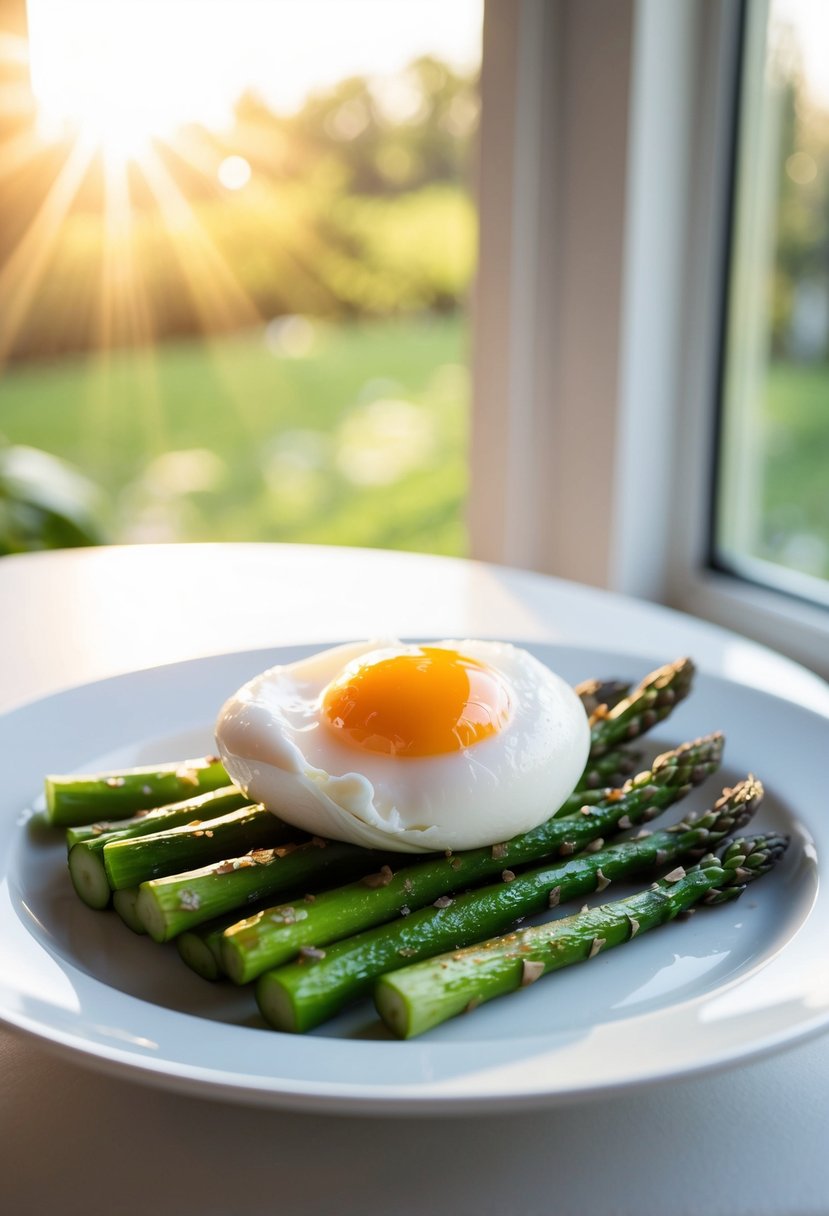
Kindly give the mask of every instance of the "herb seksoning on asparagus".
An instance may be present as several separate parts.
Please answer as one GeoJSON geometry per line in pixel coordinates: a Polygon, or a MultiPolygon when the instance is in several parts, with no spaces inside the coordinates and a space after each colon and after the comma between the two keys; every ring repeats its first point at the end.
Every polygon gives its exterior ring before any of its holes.
{"type": "Polygon", "coordinates": [[[92,775],[46,776],[45,784],[46,815],[48,822],[55,826],[74,827],[106,820],[125,819],[144,809],[154,808],[229,785],[229,778],[221,762],[214,755],[175,763],[141,767],[124,772],[92,775]]]}
{"type": "MultiPolygon", "coordinates": [[[[164,888],[176,924],[185,916],[191,924],[175,936],[183,960],[206,979],[215,979],[226,973],[222,959],[226,930],[245,928],[263,939],[261,952],[254,942],[256,955],[274,948],[282,959],[313,948],[347,932],[355,933],[398,910],[405,917],[421,902],[415,895],[418,873],[423,873],[424,862],[416,862],[395,874],[389,865],[350,887],[328,890],[298,904],[256,908],[257,915],[240,921],[238,909],[201,925],[197,923],[203,909],[181,911],[170,897],[171,887],[182,890],[175,881],[153,887],[154,892],[164,888]],[[273,922],[263,926],[261,912],[273,922]]],[[[619,829],[620,821],[631,826],[641,818],[654,816],[655,806],[636,792],[647,787],[650,770],[631,783],[632,790],[606,790],[580,807],[579,841],[587,848],[600,848],[604,838],[619,829]],[[611,815],[605,819],[594,817],[601,814],[600,800],[611,804],[611,815]]],[[[658,781],[665,785],[664,805],[682,796],[717,767],[723,740],[717,735],[665,754],[654,764],[658,781]],[[693,781],[682,784],[689,774],[693,781]]],[[[461,854],[432,860],[424,866],[428,880],[436,881],[445,876],[439,887],[442,896],[460,886],[461,854]]],[[[482,866],[490,876],[510,874],[507,861],[515,865],[505,842],[481,851],[482,866]]],[[[388,860],[399,866],[401,855],[397,853],[388,860]]],[[[565,844],[565,856],[576,842],[572,839],[565,844]]],[[[181,876],[185,884],[194,878],[181,876]]]]}
{"type": "Polygon", "coordinates": [[[104,849],[107,844],[146,837],[183,825],[197,829],[203,822],[251,806],[249,799],[235,787],[225,787],[192,798],[154,809],[121,822],[81,826],[67,830],[68,866],[75,891],[89,907],[103,909],[109,905],[113,889],[104,864],[104,849]]]}
{"type": "MultiPolygon", "coordinates": [[[[412,910],[514,868],[554,854],[570,856],[612,832],[652,819],[719,767],[723,738],[718,734],[689,743],[659,757],[650,768],[607,796],[564,817],[557,815],[531,831],[496,845],[427,859],[392,870],[391,865],[344,888],[321,892],[309,907],[291,903],[267,909],[225,931],[221,958],[227,974],[238,983],[245,983],[294,956],[303,945],[319,947],[392,918],[406,908],[412,910]]],[[[150,895],[146,886],[139,897],[139,911],[146,912],[142,901],[150,895]]],[[[150,912],[143,917],[151,934],[150,912]]]]}
{"type": "Polygon", "coordinates": [[[674,826],[661,831],[640,833],[637,837],[514,875],[506,870],[498,883],[469,891],[443,906],[432,905],[322,949],[311,948],[296,961],[265,973],[257,983],[257,1003],[266,1021],[277,1030],[304,1032],[336,1015],[345,1004],[371,992],[374,981],[382,975],[443,952],[481,941],[482,936],[506,932],[516,921],[597,891],[602,892],[614,881],[702,853],[734,831],[745,827],[762,798],[762,786],[750,777],[722,795],[713,808],[702,814],[688,816],[674,826]]]}
{"type": "Polygon", "coordinates": [[[538,981],[544,974],[592,958],[670,920],[696,904],[717,904],[738,897],[748,884],[768,872],[782,857],[789,841],[780,835],[764,835],[730,841],[689,869],[677,866],[646,890],[616,902],[603,905],[554,922],[536,926],[429,959],[378,979],[374,999],[381,1018],[394,1034],[405,1039],[416,1036],[461,1013],[471,1012],[485,1002],[538,981]]]}
{"type": "Polygon", "coordinates": [[[336,909],[326,920],[327,932],[352,933],[394,916],[403,906],[418,907],[452,891],[555,852],[569,856],[599,837],[651,818],[700,783],[720,765],[723,737],[716,734],[662,754],[652,767],[614,790],[584,792],[567,816],[557,815],[531,831],[490,847],[436,856],[399,867],[403,853],[378,854],[341,842],[316,840],[253,853],[248,857],[141,884],[137,908],[151,937],[162,942],[200,923],[270,896],[307,893],[323,866],[358,880],[344,895],[340,889],[319,893],[312,907],[279,906],[248,919],[227,934],[229,974],[239,982],[245,982],[282,960],[283,938],[289,931],[291,950],[305,944],[320,945],[321,921],[331,904],[336,909]]]}
{"type": "MultiPolygon", "coordinates": [[[[268,896],[284,896],[318,879],[331,882],[359,876],[364,865],[385,862],[385,853],[367,853],[353,846],[301,837],[269,852],[260,839],[256,848],[253,839],[242,856],[222,857],[220,868],[203,867],[197,875],[191,865],[222,854],[210,841],[210,808],[206,796],[192,825],[200,834],[200,847],[179,880],[174,875],[143,898],[143,907],[155,926],[149,930],[157,940],[165,940],[232,909],[262,902],[268,896]]],[[[578,787],[557,813],[562,816],[571,814],[584,803],[604,796],[597,783],[610,777],[621,782],[639,757],[615,747],[603,752],[604,747],[623,737],[635,737],[653,726],[656,701],[662,717],[687,694],[693,667],[686,659],[652,672],[630,695],[619,698],[623,686],[604,683],[597,687],[613,690],[614,704],[610,708],[602,703],[590,718],[594,735],[601,729],[600,756],[591,756],[578,787]]],[[[70,868],[77,890],[90,906],[102,908],[109,904],[108,886],[116,888],[148,879],[166,842],[148,838],[145,846],[118,843],[148,835],[147,818],[158,824],[165,813],[161,810],[129,821],[122,827],[105,824],[89,838],[80,838],[71,851],[70,868]],[[130,861],[131,867],[124,873],[117,864],[123,856],[130,861]],[[110,875],[106,873],[105,859],[110,858],[110,875]]],[[[180,803],[175,823],[187,822],[188,803],[180,803]]],[[[171,849],[181,849],[182,840],[171,842],[171,849]]],[[[227,796],[223,790],[212,796],[218,800],[227,796]]],[[[109,788],[106,777],[99,779],[103,789],[109,788]]],[[[169,862],[164,871],[175,870],[169,862]]]]}
{"type": "MultiPolygon", "coordinates": [[[[569,859],[532,872],[537,876],[558,866],[569,872],[556,898],[569,899],[567,882],[590,882],[598,890],[615,874],[678,856],[680,836],[686,838],[686,848],[699,847],[703,833],[710,832],[709,844],[726,830],[711,823],[682,823],[664,833],[605,849],[603,837],[651,817],[706,777],[718,764],[723,741],[719,734],[664,754],[649,771],[625,782],[640,760],[628,745],[666,717],[689,692],[694,668],[685,658],[654,671],[633,690],[617,682],[588,681],[575,688],[590,716],[591,748],[588,764],[573,794],[557,814],[550,852],[558,850],[569,859]],[[559,837],[557,830],[572,823],[580,829],[559,837]],[[685,781],[679,781],[679,755],[686,766],[685,781]],[[651,787],[672,791],[671,796],[651,794],[651,787]],[[632,797],[631,810],[615,805],[632,797]],[[602,818],[607,810],[616,806],[616,817],[602,818]],[[570,856],[583,846],[592,851],[580,856],[570,856]],[[705,756],[693,752],[703,744],[709,749],[705,756]],[[664,781],[673,764],[673,783],[664,781]],[[695,760],[691,774],[686,769],[693,756],[695,760]],[[592,835],[580,830],[589,822],[592,835]],[[594,863],[592,880],[585,876],[594,863]],[[697,832],[692,845],[688,832],[697,832]]],[[[157,935],[160,941],[181,932],[197,934],[204,974],[216,975],[228,940],[239,935],[238,911],[267,904],[269,894],[309,893],[292,925],[283,920],[278,929],[292,931],[309,919],[303,914],[331,896],[333,908],[343,891],[323,890],[315,899],[309,892],[361,874],[360,890],[388,900],[401,854],[389,858],[349,845],[307,838],[268,849],[250,845],[242,854],[199,870],[120,888],[116,907],[125,922],[138,933],[146,927],[140,905],[163,888],[181,915],[173,926],[165,925],[157,935]],[[227,892],[217,902],[212,891],[204,901],[192,881],[210,878],[227,881],[227,892]],[[208,919],[224,912],[224,919],[218,922],[208,919]],[[364,873],[368,866],[376,867],[372,876],[364,873]]],[[[115,855],[118,842],[167,835],[165,827],[191,825],[194,840],[203,840],[218,812],[247,809],[249,801],[237,790],[227,787],[227,775],[214,757],[122,773],[47,779],[47,814],[53,822],[74,822],[67,835],[70,847],[95,842],[89,852],[106,875],[103,860],[108,843],[115,855]],[[168,804],[179,800],[179,818],[168,804]]],[[[452,898],[456,891],[495,876],[491,869],[480,874],[464,868],[464,852],[431,861],[442,864],[450,883],[432,906],[418,912],[405,903],[388,914],[396,931],[409,920],[413,931],[421,920],[447,918],[477,892],[452,898]]],[[[260,979],[260,995],[277,976],[296,970],[311,975],[315,967],[324,967],[323,955],[335,957],[372,935],[382,936],[382,928],[361,929],[359,921],[345,932],[361,934],[324,949],[315,942],[295,944],[293,959],[260,979]]],[[[528,893],[525,874],[514,876],[512,869],[540,860],[544,853],[507,855],[515,840],[488,849],[489,861],[500,863],[500,881],[491,889],[528,893]]],[[[298,1020],[315,1026],[322,1015],[300,1010],[298,1020]]],[[[105,892],[98,886],[99,907],[110,903],[110,881],[105,892]]],[[[479,936],[497,931],[493,921],[480,926],[479,936]]],[[[723,810],[723,798],[708,815],[723,810]]],[[[397,955],[407,963],[413,956],[397,955]]]]}

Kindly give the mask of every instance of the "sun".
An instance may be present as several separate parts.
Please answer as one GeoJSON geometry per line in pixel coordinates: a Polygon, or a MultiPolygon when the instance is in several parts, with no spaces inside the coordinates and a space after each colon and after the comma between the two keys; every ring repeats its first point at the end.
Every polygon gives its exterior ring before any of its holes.
{"type": "Polygon", "coordinates": [[[258,93],[277,112],[295,112],[313,90],[328,88],[349,75],[387,76],[401,70],[420,54],[436,54],[450,63],[469,66],[479,59],[482,0],[338,0],[27,0],[32,85],[44,136],[74,135],[113,158],[137,158],[154,138],[173,140],[181,127],[194,123],[219,132],[231,126],[235,102],[248,89],[258,93]]]}
{"type": "Polygon", "coordinates": [[[215,118],[211,112],[209,67],[212,71],[215,93],[215,65],[187,51],[197,43],[198,4],[164,6],[157,0],[137,4],[132,0],[104,3],[99,0],[73,0],[72,5],[58,5],[52,0],[29,0],[31,83],[37,106],[40,134],[46,138],[69,135],[114,161],[142,158],[155,138],[171,138],[179,126],[194,119],[215,118]]]}
{"type": "Polygon", "coordinates": [[[94,151],[99,151],[106,161],[115,163],[142,159],[146,154],[154,137],[164,134],[164,124],[157,119],[125,105],[119,105],[111,92],[88,88],[78,94],[70,90],[61,95],[55,90],[49,105],[41,107],[38,125],[39,133],[47,139],[69,134],[94,151]]]}

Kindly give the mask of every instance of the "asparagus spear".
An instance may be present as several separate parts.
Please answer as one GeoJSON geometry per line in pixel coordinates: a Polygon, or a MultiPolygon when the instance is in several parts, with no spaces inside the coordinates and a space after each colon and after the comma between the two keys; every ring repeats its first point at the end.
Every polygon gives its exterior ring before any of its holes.
{"type": "MultiPolygon", "coordinates": [[[[370,992],[374,981],[381,975],[449,950],[480,941],[482,937],[506,931],[515,921],[595,890],[604,890],[612,880],[703,851],[749,821],[762,796],[761,784],[750,777],[732,790],[726,790],[713,808],[701,816],[690,816],[669,829],[574,857],[462,895],[446,908],[426,907],[408,916],[337,943],[323,950],[312,948],[296,962],[262,974],[257,985],[257,1000],[264,1019],[281,1031],[304,1032],[334,1016],[346,1003],[370,992]]],[[[218,927],[209,941],[213,951],[222,935],[218,927]]]]}
{"type": "Polygon", "coordinates": [[[620,787],[628,777],[634,774],[641,765],[642,753],[631,749],[618,749],[608,752],[603,756],[589,759],[586,767],[575,788],[574,793],[601,788],[620,787]]]}
{"type": "Polygon", "coordinates": [[[648,675],[631,694],[609,709],[601,705],[591,716],[591,759],[601,756],[611,748],[640,736],[670,714],[675,704],[686,697],[690,691],[695,669],[691,659],[685,658],[659,668],[648,675]]]}
{"type": "Polygon", "coordinates": [[[101,773],[93,775],[49,775],[45,780],[47,820],[54,825],[68,826],[128,818],[139,810],[178,801],[198,793],[228,785],[230,780],[220,761],[213,756],[176,763],[142,767],[120,772],[101,773]]]}
{"type": "Polygon", "coordinates": [[[212,981],[226,976],[221,960],[220,947],[224,931],[239,920],[238,909],[234,912],[184,931],[175,938],[175,944],[182,961],[203,978],[212,981]]]}
{"type": "Polygon", "coordinates": [[[389,861],[388,855],[344,843],[314,837],[306,843],[252,851],[248,854],[180,874],[143,882],[139,887],[138,914],[148,933],[157,942],[168,941],[184,931],[232,911],[287,893],[304,891],[327,882],[341,882],[389,861]]]}
{"type": "Polygon", "coordinates": [[[588,714],[593,714],[602,706],[611,709],[629,694],[631,685],[625,682],[613,680],[589,679],[576,685],[574,690],[581,700],[588,714]]]}
{"type": "Polygon", "coordinates": [[[682,911],[698,903],[721,903],[738,896],[748,883],[766,873],[782,857],[788,842],[784,837],[769,835],[733,840],[687,871],[679,866],[645,892],[571,916],[421,962],[379,979],[375,989],[375,1003],[384,1023],[399,1037],[408,1038],[423,1033],[456,1015],[537,980],[543,974],[590,958],[676,917],[682,911]]]}
{"type": "Polygon", "coordinates": [[[175,944],[182,961],[203,979],[214,981],[224,975],[219,948],[223,932],[233,921],[233,916],[221,918],[193,928],[182,933],[175,939],[175,944]]]}
{"type": "Polygon", "coordinates": [[[514,867],[553,854],[570,855],[609,832],[655,816],[707,776],[718,765],[723,737],[715,734],[660,756],[651,770],[638,775],[610,797],[566,818],[554,817],[542,825],[505,843],[427,860],[400,868],[395,874],[389,866],[346,887],[322,892],[311,906],[300,910],[289,904],[267,909],[239,922],[225,933],[222,945],[222,962],[229,977],[242,984],[296,956],[303,946],[319,947],[389,920],[406,908],[411,910],[448,896],[449,892],[475,884],[514,867]]]}
{"type": "MultiPolygon", "coordinates": [[[[260,805],[252,805],[223,815],[138,838],[110,841],[104,844],[103,858],[107,879],[112,890],[135,886],[150,879],[180,873],[184,867],[197,863],[208,864],[239,855],[243,851],[274,847],[298,836],[297,829],[285,823],[260,805]]],[[[70,866],[76,852],[89,846],[82,845],[75,846],[70,855],[70,866]]]]}
{"type": "MultiPolygon", "coordinates": [[[[104,863],[104,846],[112,841],[132,839],[155,834],[160,831],[184,824],[203,826],[202,821],[250,805],[249,799],[234,787],[230,786],[164,807],[157,808],[127,821],[121,829],[102,830],[70,845],[68,860],[70,876],[76,892],[87,906],[101,910],[110,904],[111,889],[104,863]]],[[[71,829],[67,834],[68,841],[76,831],[89,832],[90,828],[71,829]]],[[[103,829],[109,825],[100,824],[95,826],[103,829]]]]}
{"type": "Polygon", "coordinates": [[[136,907],[138,891],[137,887],[130,887],[113,892],[112,897],[113,908],[125,925],[135,933],[141,935],[147,933],[138,917],[136,907]]]}
{"type": "MultiPolygon", "coordinates": [[[[67,829],[66,836],[68,850],[76,844],[95,841],[100,848],[111,839],[125,839],[152,833],[182,824],[198,818],[209,818],[219,813],[225,813],[251,804],[251,800],[235,786],[227,785],[181,801],[139,811],[136,815],[124,820],[106,821],[74,826],[67,829]]],[[[597,765],[608,761],[614,769],[618,763],[613,757],[623,758],[627,752],[614,752],[603,758],[597,765]]]]}

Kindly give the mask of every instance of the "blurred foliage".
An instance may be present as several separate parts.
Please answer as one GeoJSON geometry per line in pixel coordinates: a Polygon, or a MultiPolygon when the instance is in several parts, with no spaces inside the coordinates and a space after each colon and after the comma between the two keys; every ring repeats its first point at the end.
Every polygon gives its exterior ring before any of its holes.
{"type": "Polygon", "coordinates": [[[65,461],[47,453],[24,445],[14,446],[0,440],[0,556],[39,549],[58,549],[103,543],[106,538],[103,522],[104,504],[102,494],[91,482],[65,461]]]}
{"type": "MultiPolygon", "coordinates": [[[[829,307],[829,110],[809,91],[795,35],[784,26],[778,28],[766,84],[775,100],[776,146],[775,176],[777,188],[773,270],[769,286],[772,354],[777,358],[800,357],[797,329],[798,296],[808,309],[803,290],[816,289],[823,298],[822,310],[829,307]]],[[[829,331],[822,342],[811,339],[812,353],[829,359],[829,331]]]]}
{"type": "MultiPolygon", "coordinates": [[[[49,247],[43,250],[38,288],[8,355],[17,360],[106,347],[139,346],[173,337],[233,331],[279,316],[301,314],[338,319],[427,311],[453,312],[463,301],[474,267],[477,222],[469,190],[478,107],[477,82],[432,59],[422,57],[396,76],[380,80],[352,78],[312,98],[294,115],[275,114],[253,94],[240,98],[231,129],[220,134],[194,124],[120,169],[116,186],[99,155],[91,161],[49,247]],[[237,191],[221,185],[219,168],[228,156],[244,157],[251,167],[251,180],[237,191]]],[[[10,153],[0,177],[0,208],[4,216],[0,258],[13,257],[29,221],[42,207],[73,151],[68,143],[45,144],[35,156],[15,162],[12,150],[20,129],[5,132],[10,153]]]]}
{"type": "Polygon", "coordinates": [[[467,481],[466,452],[469,389],[465,323],[459,316],[418,316],[335,324],[298,317],[279,318],[265,327],[203,341],[184,340],[138,350],[125,349],[8,368],[3,382],[3,424],[9,439],[59,451],[99,482],[108,500],[113,538],[125,542],[276,540],[389,547],[453,554],[466,552],[463,507],[467,481]]]}
{"type": "Polygon", "coordinates": [[[829,428],[827,424],[827,402],[829,398],[829,368],[824,362],[806,366],[780,362],[771,367],[766,386],[761,441],[765,454],[760,511],[761,526],[756,555],[765,559],[816,577],[829,579],[829,494],[827,490],[827,471],[829,467],[829,428]]]}

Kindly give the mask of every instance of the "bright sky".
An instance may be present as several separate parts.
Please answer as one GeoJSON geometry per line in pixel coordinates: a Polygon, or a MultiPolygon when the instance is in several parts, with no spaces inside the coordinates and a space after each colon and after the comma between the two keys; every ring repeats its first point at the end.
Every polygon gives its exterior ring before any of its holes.
{"type": "Polygon", "coordinates": [[[86,127],[91,134],[106,137],[108,131],[167,134],[180,123],[196,120],[216,127],[226,123],[234,101],[246,88],[258,91],[278,110],[296,109],[308,93],[353,74],[392,74],[421,53],[432,53],[461,68],[473,67],[479,62],[483,0],[28,0],[32,79],[34,91],[45,119],[53,125],[70,120],[86,127]]]}

